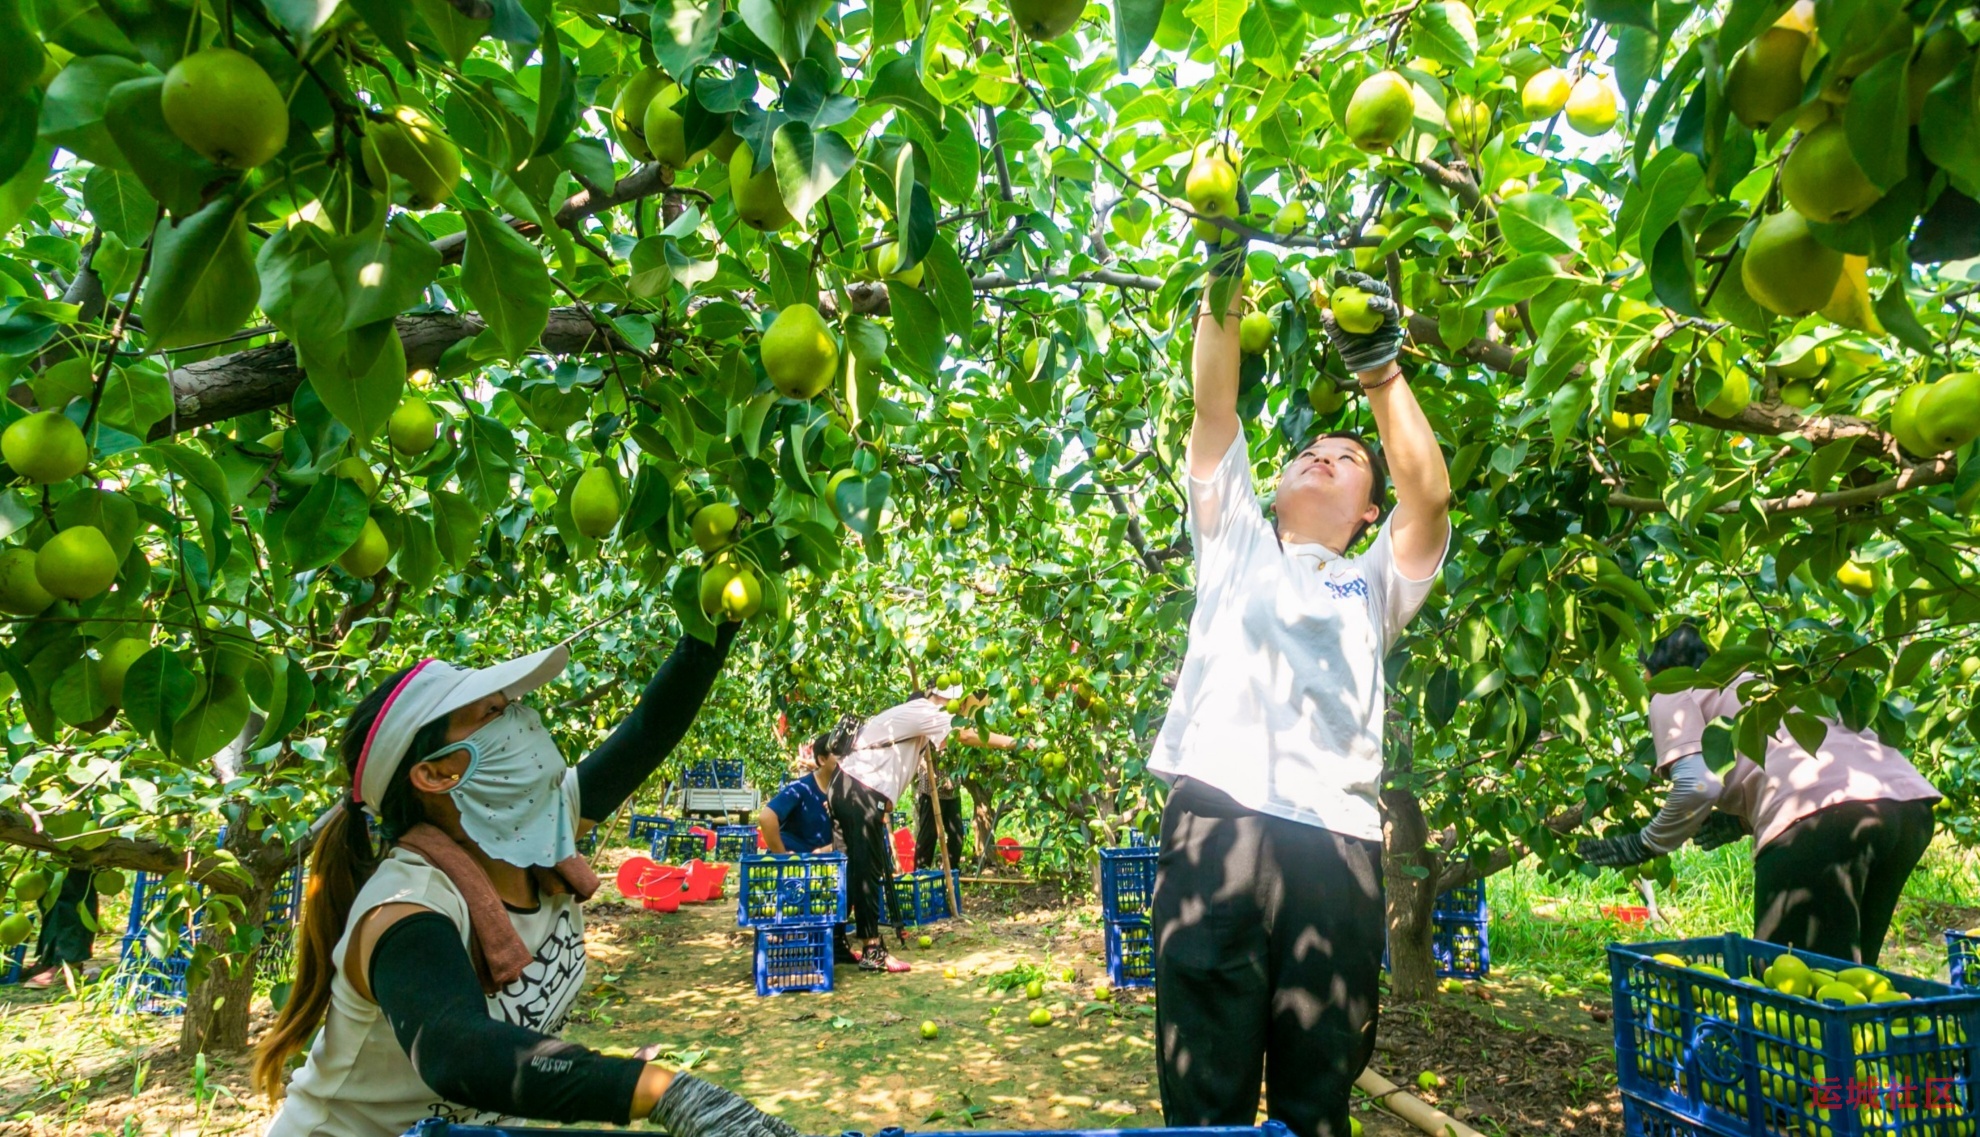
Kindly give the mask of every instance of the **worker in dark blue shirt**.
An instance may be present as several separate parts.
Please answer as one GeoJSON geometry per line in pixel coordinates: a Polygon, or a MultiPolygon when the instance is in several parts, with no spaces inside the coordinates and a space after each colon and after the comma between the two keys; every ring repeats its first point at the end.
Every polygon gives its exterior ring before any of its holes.
{"type": "Polygon", "coordinates": [[[829,788],[838,768],[838,757],[829,753],[817,756],[816,770],[786,784],[760,810],[757,827],[768,850],[774,853],[825,853],[833,851],[833,824],[828,805],[829,788]]]}

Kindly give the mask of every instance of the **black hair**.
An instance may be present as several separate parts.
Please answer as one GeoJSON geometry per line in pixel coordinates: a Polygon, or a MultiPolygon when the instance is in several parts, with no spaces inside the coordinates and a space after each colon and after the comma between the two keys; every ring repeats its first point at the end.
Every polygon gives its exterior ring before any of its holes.
{"type": "Polygon", "coordinates": [[[1690,621],[1685,621],[1653,644],[1641,659],[1652,676],[1666,669],[1681,666],[1695,669],[1703,666],[1713,654],[1696,627],[1690,621]]]}
{"type": "Polygon", "coordinates": [[[841,758],[850,754],[855,747],[858,736],[864,724],[864,720],[856,715],[846,714],[841,716],[833,728],[815,737],[813,744],[813,755],[828,754],[841,758]]]}
{"type": "MultiPolygon", "coordinates": [[[[1320,441],[1328,439],[1342,439],[1352,442],[1362,449],[1367,458],[1371,477],[1370,502],[1378,510],[1377,522],[1386,515],[1389,479],[1386,461],[1375,443],[1358,432],[1349,430],[1338,430],[1320,433],[1307,440],[1296,453],[1295,457],[1305,452],[1320,441]]],[[[1346,547],[1350,549],[1357,545],[1373,522],[1362,522],[1350,537],[1346,547]]]]}
{"type": "MultiPolygon", "coordinates": [[[[442,751],[447,745],[448,719],[443,717],[423,725],[415,732],[406,754],[389,781],[382,800],[373,804],[378,818],[378,830],[389,844],[414,826],[426,820],[422,805],[409,782],[413,767],[442,751]]],[[[406,669],[389,675],[357,703],[346,721],[340,743],[340,756],[355,785],[357,763],[378,716],[391,696],[412,670],[406,669]]]]}

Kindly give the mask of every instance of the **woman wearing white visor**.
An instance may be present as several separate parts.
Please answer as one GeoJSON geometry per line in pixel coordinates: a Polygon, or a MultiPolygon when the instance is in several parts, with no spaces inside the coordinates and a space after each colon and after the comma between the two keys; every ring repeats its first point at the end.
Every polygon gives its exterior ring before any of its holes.
{"type": "Polygon", "coordinates": [[[556,1038],[584,984],[586,961],[579,904],[599,883],[574,845],[581,834],[614,813],[677,745],[705,699],[736,631],[728,624],[713,645],[681,639],[628,718],[584,761],[569,767],[536,712],[518,700],[562,672],[569,656],[563,645],[481,670],[430,660],[385,679],[351,713],[339,748],[353,788],[319,833],[304,910],[294,991],[256,1057],[255,1083],[278,1098],[292,1057],[309,1043],[308,1059],[290,1080],[269,1136],[394,1137],[425,1117],[484,1123],[520,1118],[557,1122],[657,1120],[678,1137],[793,1137],[794,1131],[717,1086],[644,1060],[606,1056],[556,1038]],[[385,847],[374,852],[369,829],[375,824],[385,847]]]}

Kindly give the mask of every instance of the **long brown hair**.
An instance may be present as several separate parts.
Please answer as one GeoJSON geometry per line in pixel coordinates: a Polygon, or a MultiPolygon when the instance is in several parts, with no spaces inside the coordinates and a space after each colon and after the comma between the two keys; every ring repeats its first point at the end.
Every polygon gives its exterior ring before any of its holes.
{"type": "MultiPolygon", "coordinates": [[[[274,1102],[284,1096],[289,1062],[307,1046],[327,1015],[337,963],[333,952],[345,929],[358,892],[369,879],[392,841],[423,818],[423,808],[410,783],[410,771],[419,761],[412,756],[432,753],[445,744],[446,718],[422,726],[379,803],[381,847],[374,847],[368,819],[348,793],[323,825],[313,848],[297,939],[298,954],[293,988],[275,1023],[257,1046],[251,1085],[274,1102]]],[[[388,676],[359,702],[344,725],[339,754],[347,773],[354,773],[367,735],[390,694],[409,671],[388,676]]]]}

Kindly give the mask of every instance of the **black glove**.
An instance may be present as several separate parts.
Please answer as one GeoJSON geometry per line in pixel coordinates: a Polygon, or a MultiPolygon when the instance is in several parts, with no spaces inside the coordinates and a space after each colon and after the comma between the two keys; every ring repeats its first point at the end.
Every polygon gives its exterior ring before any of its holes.
{"type": "Polygon", "coordinates": [[[1365,273],[1346,271],[1335,274],[1335,288],[1353,287],[1371,295],[1370,310],[1382,315],[1382,323],[1372,331],[1358,334],[1345,331],[1338,325],[1330,308],[1322,314],[1323,325],[1331,343],[1350,372],[1363,372],[1384,366],[1397,358],[1404,331],[1400,309],[1393,299],[1387,284],[1365,273]]]}
{"type": "Polygon", "coordinates": [[[662,1126],[674,1137],[801,1137],[800,1132],[788,1123],[768,1115],[735,1093],[688,1074],[676,1074],[647,1119],[662,1126]]]}
{"type": "MultiPolygon", "coordinates": [[[[1217,226],[1214,236],[1203,240],[1208,274],[1212,279],[1242,275],[1249,239],[1236,232],[1217,226]]],[[[1236,215],[1229,219],[1243,223],[1251,210],[1248,191],[1240,179],[1237,189],[1236,215]]]]}
{"type": "Polygon", "coordinates": [[[1745,822],[1737,816],[1714,810],[1692,837],[1692,842],[1704,850],[1710,851],[1743,839],[1748,835],[1748,829],[1745,822]]]}
{"type": "Polygon", "coordinates": [[[1640,832],[1632,831],[1615,836],[1579,841],[1576,852],[1588,864],[1606,867],[1623,867],[1641,864],[1657,855],[1644,844],[1640,832]]]}

